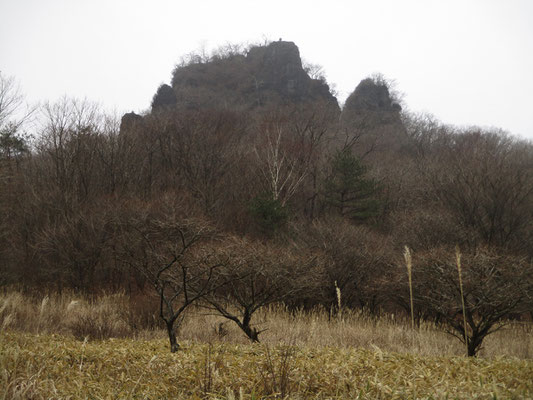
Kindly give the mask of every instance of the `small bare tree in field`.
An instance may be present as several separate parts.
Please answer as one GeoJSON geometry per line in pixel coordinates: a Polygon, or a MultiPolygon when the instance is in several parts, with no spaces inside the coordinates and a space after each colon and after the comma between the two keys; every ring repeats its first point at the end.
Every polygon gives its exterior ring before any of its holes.
{"type": "Polygon", "coordinates": [[[166,326],[169,339],[171,352],[176,352],[179,348],[176,335],[184,316],[184,312],[193,304],[211,291],[218,288],[216,271],[221,265],[211,252],[205,250],[210,249],[202,244],[213,238],[213,230],[208,223],[199,219],[181,217],[175,209],[166,209],[157,216],[147,211],[120,224],[124,235],[121,239],[121,250],[123,259],[141,273],[152,283],[160,302],[159,313],[166,326]]]}
{"type": "Polygon", "coordinates": [[[494,250],[479,249],[474,252],[462,254],[461,263],[462,291],[458,273],[457,259],[453,252],[442,249],[433,250],[413,255],[413,287],[415,306],[423,310],[426,315],[435,321],[448,333],[456,337],[466,344],[469,356],[475,356],[481,348],[484,339],[490,334],[504,327],[512,316],[528,312],[532,308],[533,278],[533,265],[523,257],[505,255],[494,250]]]}
{"type": "Polygon", "coordinates": [[[218,270],[219,280],[225,284],[221,289],[206,297],[210,307],[218,312],[221,316],[235,322],[252,342],[259,342],[260,330],[253,326],[252,321],[253,315],[262,308],[271,304],[283,302],[308,291],[316,284],[315,278],[319,270],[320,260],[316,255],[302,251],[296,252],[294,248],[279,245],[267,244],[234,238],[226,243],[219,251],[222,267],[218,270]]]}

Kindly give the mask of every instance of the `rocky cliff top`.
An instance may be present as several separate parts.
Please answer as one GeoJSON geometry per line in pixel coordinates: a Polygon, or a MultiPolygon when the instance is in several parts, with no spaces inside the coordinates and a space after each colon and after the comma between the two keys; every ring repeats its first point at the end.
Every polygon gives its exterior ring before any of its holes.
{"type": "Polygon", "coordinates": [[[189,108],[215,107],[245,109],[289,102],[305,102],[320,101],[328,103],[338,108],[337,100],[331,93],[325,80],[312,79],[303,68],[298,47],[293,42],[277,41],[265,46],[252,47],[245,53],[213,57],[208,61],[193,62],[187,65],[178,67],[173,72],[172,85],[178,106],[185,106],[189,108]]]}
{"type": "Polygon", "coordinates": [[[388,85],[383,79],[367,78],[360,82],[353,92],[347,99],[341,115],[341,120],[346,124],[355,125],[359,125],[365,128],[371,127],[373,128],[388,125],[399,127],[403,127],[400,117],[401,107],[395,100],[389,91],[388,85]]]}

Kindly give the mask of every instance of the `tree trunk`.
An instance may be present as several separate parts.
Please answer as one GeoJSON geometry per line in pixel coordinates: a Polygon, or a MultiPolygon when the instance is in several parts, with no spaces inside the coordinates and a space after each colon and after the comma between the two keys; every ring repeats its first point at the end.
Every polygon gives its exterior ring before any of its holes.
{"type": "Polygon", "coordinates": [[[170,345],[170,349],[171,353],[176,353],[179,349],[179,347],[173,325],[174,325],[173,322],[167,322],[166,324],[169,337],[170,345]]]}
{"type": "Polygon", "coordinates": [[[258,337],[259,333],[256,329],[251,327],[250,325],[251,319],[251,313],[247,311],[245,311],[242,324],[242,329],[252,342],[256,343],[260,343],[258,337]]]}
{"type": "Polygon", "coordinates": [[[484,337],[476,336],[474,335],[473,337],[469,337],[468,340],[468,347],[467,345],[468,351],[468,357],[472,357],[476,356],[477,352],[481,346],[482,341],[484,337]]]}
{"type": "Polygon", "coordinates": [[[251,328],[248,324],[248,326],[243,326],[243,329],[245,333],[253,343],[259,343],[258,334],[259,334],[257,330],[255,328],[251,328]]]}

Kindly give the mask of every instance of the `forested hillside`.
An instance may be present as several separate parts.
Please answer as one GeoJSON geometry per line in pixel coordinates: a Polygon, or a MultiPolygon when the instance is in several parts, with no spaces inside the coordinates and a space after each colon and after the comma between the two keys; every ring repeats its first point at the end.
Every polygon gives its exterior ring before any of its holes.
{"type": "Polygon", "coordinates": [[[404,251],[412,264],[414,319],[435,321],[462,339],[464,313],[468,327],[469,354],[475,354],[484,338],[506,318],[533,313],[533,145],[499,130],[448,126],[429,116],[404,112],[388,81],[380,76],[367,77],[356,87],[341,110],[319,67],[303,64],[296,44],[281,41],[253,47],[229,46],[211,55],[192,55],[176,66],[169,85],[161,85],[153,97],[151,109],[141,115],[129,112],[120,119],[105,113],[92,103],[68,98],[42,106],[35,131],[18,125],[9,102],[13,85],[2,75],[0,111],[0,284],[25,290],[101,292],[154,293],[161,298],[161,314],[170,335],[173,351],[179,346],[173,333],[184,309],[198,302],[236,323],[251,340],[259,341],[261,332],[254,326],[253,314],[266,304],[281,303],[292,309],[322,306],[334,313],[340,308],[361,309],[376,316],[385,311],[411,313],[411,307],[404,251]],[[459,292],[457,264],[463,287],[459,292]]]}

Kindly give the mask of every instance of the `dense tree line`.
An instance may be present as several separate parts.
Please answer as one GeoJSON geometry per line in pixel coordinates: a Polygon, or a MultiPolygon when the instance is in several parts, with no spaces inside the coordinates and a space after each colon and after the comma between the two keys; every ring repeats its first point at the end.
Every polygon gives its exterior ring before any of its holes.
{"type": "Polygon", "coordinates": [[[153,110],[142,116],[127,115],[120,121],[89,102],[66,98],[40,108],[34,139],[29,139],[6,100],[18,96],[9,80],[2,76],[0,111],[0,284],[60,291],[67,288],[93,294],[105,290],[156,291],[161,301],[160,313],[167,326],[173,351],[178,347],[174,331],[185,309],[196,300],[237,324],[250,339],[259,340],[251,318],[259,308],[277,301],[294,308],[320,306],[333,311],[338,307],[337,290],[342,293],[342,307],[361,308],[373,314],[409,307],[402,253],[405,244],[413,250],[417,317],[444,323],[459,337],[457,297],[453,262],[456,245],[464,254],[468,290],[466,297],[473,355],[480,345],[475,331],[489,332],[512,313],[532,312],[533,200],[533,145],[497,130],[449,127],[426,115],[400,114],[397,104],[388,105],[401,121],[384,121],[374,109],[356,108],[353,115],[341,117],[328,103],[317,101],[275,104],[249,109],[176,107],[171,86],[162,86],[154,97],[153,110]]]}

